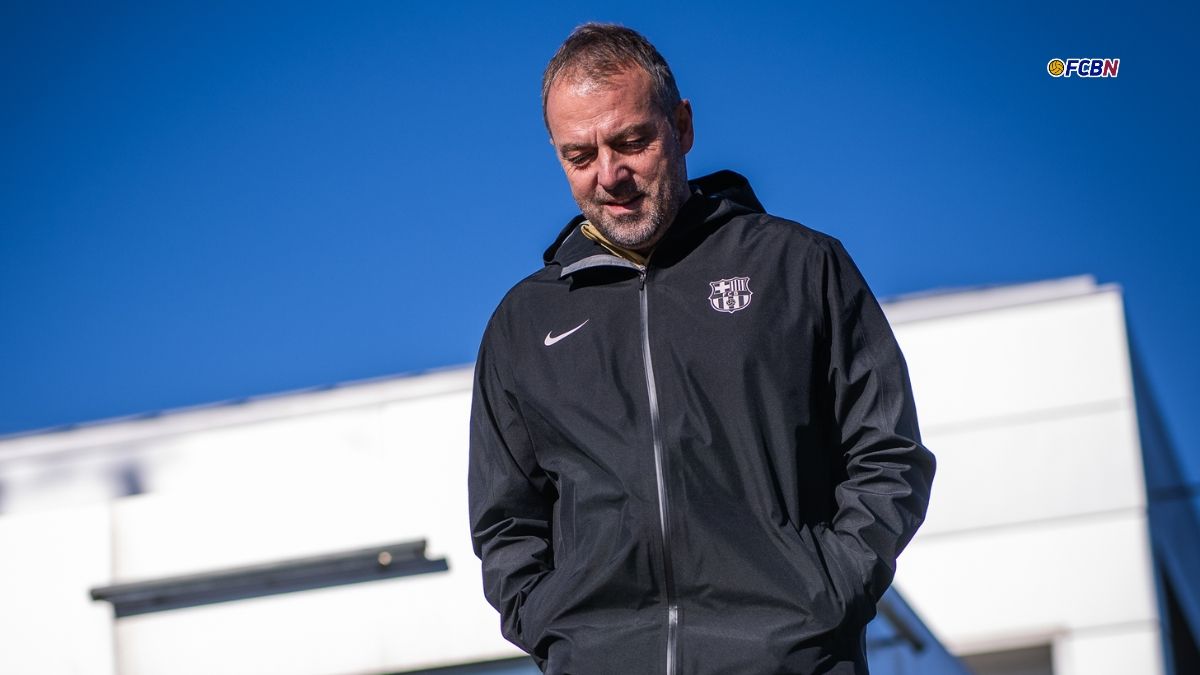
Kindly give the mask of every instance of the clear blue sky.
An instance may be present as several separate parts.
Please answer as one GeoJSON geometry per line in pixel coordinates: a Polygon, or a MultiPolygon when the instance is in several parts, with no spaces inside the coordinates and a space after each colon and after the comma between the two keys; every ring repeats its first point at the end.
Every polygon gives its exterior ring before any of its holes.
{"type": "Polygon", "coordinates": [[[540,252],[575,209],[541,126],[538,89],[542,66],[572,26],[589,19],[620,21],[645,32],[670,61],[696,112],[697,142],[688,162],[693,175],[729,167],[748,175],[768,209],[841,238],[882,297],[939,287],[1018,282],[1086,273],[1123,285],[1132,332],[1191,476],[1200,476],[1200,377],[1196,208],[1199,164],[1197,3],[966,3],[917,8],[683,3],[489,4],[327,3],[5,3],[0,12],[0,383],[0,434],[469,362],[488,314],[508,287],[540,264],[540,252]],[[1120,57],[1116,80],[1052,79],[1044,69],[1049,58],[1075,56],[1120,57]]]}

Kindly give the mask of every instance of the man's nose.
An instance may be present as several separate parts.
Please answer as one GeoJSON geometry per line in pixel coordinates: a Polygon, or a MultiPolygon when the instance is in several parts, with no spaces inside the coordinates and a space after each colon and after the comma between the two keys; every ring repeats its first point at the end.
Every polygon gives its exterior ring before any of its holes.
{"type": "Polygon", "coordinates": [[[624,161],[624,157],[620,154],[604,148],[598,154],[598,174],[597,179],[600,186],[610,193],[617,191],[620,186],[631,178],[632,173],[624,161]]]}

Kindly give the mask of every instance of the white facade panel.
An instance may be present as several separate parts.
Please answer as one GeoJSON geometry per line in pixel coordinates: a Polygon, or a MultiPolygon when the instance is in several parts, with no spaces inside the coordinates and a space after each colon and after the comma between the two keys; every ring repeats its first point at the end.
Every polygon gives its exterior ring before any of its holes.
{"type": "Polygon", "coordinates": [[[1061,636],[1054,644],[1054,667],[1057,674],[1102,675],[1159,675],[1164,672],[1158,622],[1132,624],[1111,629],[1076,633],[1061,636]]]}
{"type": "Polygon", "coordinates": [[[464,390],[400,402],[222,429],[160,444],[153,449],[157,486],[175,484],[177,488],[120,500],[115,506],[115,580],[129,582],[361,548],[396,541],[426,539],[428,557],[447,559],[449,572],[122,618],[118,634],[122,673],[217,672],[231,660],[256,673],[382,672],[446,664],[448,655],[465,662],[521,654],[500,636],[498,617],[482,596],[480,569],[468,536],[465,452],[470,393],[464,390]]]}
{"type": "Polygon", "coordinates": [[[1065,519],[1015,527],[990,528],[967,533],[927,536],[922,532],[901,559],[896,583],[920,615],[954,652],[967,653],[991,651],[997,648],[1048,643],[1055,636],[1067,633],[1158,621],[1145,515],[1135,509],[1124,513],[1065,519]]]}
{"type": "Polygon", "coordinates": [[[1051,410],[1132,400],[1132,386],[1120,294],[1111,292],[899,324],[894,328],[910,368],[922,427],[932,429],[984,420],[1017,419],[1051,410]]]}
{"type": "Polygon", "coordinates": [[[128,675],[239,673],[305,675],[336,673],[379,673],[520,654],[500,637],[494,611],[480,604],[479,585],[468,582],[469,569],[459,569],[460,574],[442,573],[338,587],[124,618],[118,621],[121,673],[128,675]]]}
{"type": "Polygon", "coordinates": [[[1000,424],[982,424],[931,430],[923,435],[926,445],[935,452],[938,466],[930,508],[920,533],[927,535],[1001,525],[1008,525],[1124,509],[1144,508],[1146,502],[1135,415],[1131,404],[1115,403],[1096,410],[1062,413],[1049,417],[1031,417],[1000,424]]]}
{"type": "Polygon", "coordinates": [[[928,624],[955,652],[976,653],[1053,643],[1056,675],[1120,672],[1156,673],[1161,670],[1161,646],[1142,633],[1158,634],[1142,461],[1123,311],[1119,290],[1111,287],[1085,292],[1080,287],[1063,297],[1041,296],[1026,304],[1008,298],[1003,305],[971,312],[959,298],[955,314],[937,314],[936,298],[921,300],[922,306],[898,312],[897,334],[911,371],[925,441],[939,460],[927,522],[900,561],[896,582],[928,624]],[[1118,660],[1100,634],[1134,650],[1118,660]],[[1122,670],[1129,662],[1148,665],[1122,670]]]}
{"type": "Polygon", "coordinates": [[[90,601],[88,594],[91,588],[107,583],[110,576],[109,553],[109,515],[107,505],[102,503],[88,507],[72,507],[0,518],[0,672],[27,675],[58,675],[70,673],[109,675],[113,673],[112,617],[110,608],[90,601]]]}
{"type": "Polygon", "coordinates": [[[374,437],[379,415],[379,405],[365,408],[333,411],[299,417],[291,417],[194,433],[148,445],[147,487],[150,491],[197,496],[213,486],[236,492],[319,489],[325,485],[358,481],[363,462],[370,462],[381,446],[374,437]]]}

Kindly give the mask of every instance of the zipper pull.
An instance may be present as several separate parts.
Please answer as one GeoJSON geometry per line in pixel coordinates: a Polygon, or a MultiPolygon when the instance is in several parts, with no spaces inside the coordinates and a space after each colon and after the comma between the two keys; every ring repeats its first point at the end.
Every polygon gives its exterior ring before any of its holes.
{"type": "Polygon", "coordinates": [[[639,273],[640,283],[639,290],[644,290],[646,281],[647,271],[645,267],[639,267],[639,273]]]}

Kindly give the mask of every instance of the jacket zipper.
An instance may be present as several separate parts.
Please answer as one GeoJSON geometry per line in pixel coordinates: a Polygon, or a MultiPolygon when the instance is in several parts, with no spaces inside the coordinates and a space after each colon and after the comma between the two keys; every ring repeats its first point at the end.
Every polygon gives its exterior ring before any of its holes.
{"type": "Polygon", "coordinates": [[[674,582],[670,543],[671,537],[668,499],[666,490],[663,448],[660,415],[650,349],[646,283],[647,271],[645,267],[639,267],[640,282],[639,289],[640,322],[644,370],[649,402],[659,510],[664,570],[664,584],[668,609],[667,624],[666,675],[676,675],[679,613],[674,582]]]}

